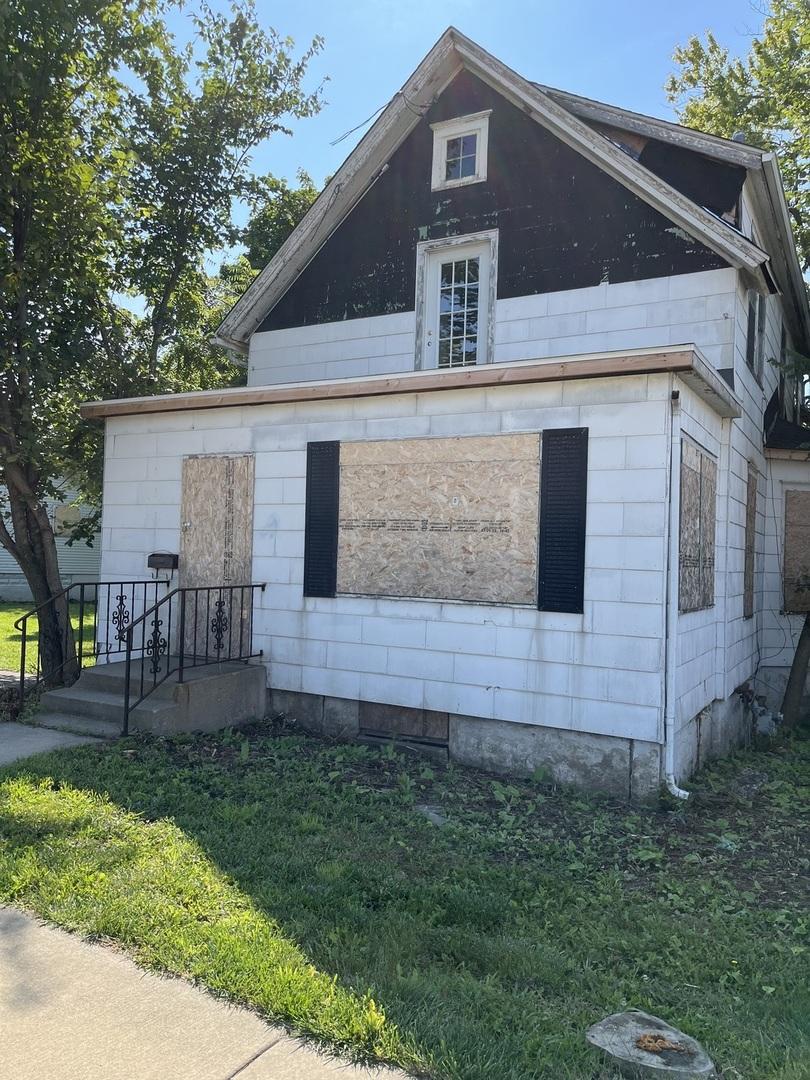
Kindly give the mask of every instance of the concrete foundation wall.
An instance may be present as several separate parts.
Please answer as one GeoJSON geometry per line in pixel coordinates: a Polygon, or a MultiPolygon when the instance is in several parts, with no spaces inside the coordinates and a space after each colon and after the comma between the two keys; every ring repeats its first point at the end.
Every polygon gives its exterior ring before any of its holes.
{"type": "MultiPolygon", "coordinates": [[[[530,776],[540,769],[554,782],[629,799],[647,799],[659,791],[661,747],[655,743],[481,718],[459,714],[435,714],[437,728],[449,721],[447,748],[449,760],[503,775],[530,776]]],[[[296,720],[304,729],[341,740],[362,738],[361,717],[365,702],[271,689],[268,696],[269,711],[296,720]]],[[[403,735],[399,741],[417,751],[423,747],[403,735]]],[[[424,748],[429,753],[433,746],[427,744],[424,748]]]]}
{"type": "Polygon", "coordinates": [[[712,759],[725,756],[735,750],[750,744],[752,738],[754,719],[744,694],[735,691],[730,698],[712,702],[679,728],[675,744],[676,751],[675,774],[678,781],[687,781],[695,772],[712,759]]]}

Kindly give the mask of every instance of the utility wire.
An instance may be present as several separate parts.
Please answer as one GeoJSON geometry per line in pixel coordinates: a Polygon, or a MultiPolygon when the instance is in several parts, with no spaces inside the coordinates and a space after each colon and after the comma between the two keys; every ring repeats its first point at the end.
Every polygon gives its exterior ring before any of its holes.
{"type": "Polygon", "coordinates": [[[423,117],[432,104],[432,102],[422,105],[410,101],[403,91],[397,91],[390,100],[386,102],[371,114],[368,118],[330,142],[329,146],[336,146],[354,133],[367,125],[392,102],[395,97],[400,96],[409,110],[419,118],[423,117]]]}

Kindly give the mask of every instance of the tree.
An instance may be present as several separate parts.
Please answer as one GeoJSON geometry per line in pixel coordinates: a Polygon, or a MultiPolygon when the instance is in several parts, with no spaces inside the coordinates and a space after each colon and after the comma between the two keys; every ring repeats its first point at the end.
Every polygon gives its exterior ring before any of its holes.
{"type": "Polygon", "coordinates": [[[162,389],[197,390],[244,383],[243,368],[232,360],[222,348],[211,344],[215,333],[227,313],[249,286],[255,277],[255,272],[245,256],[239,256],[234,262],[223,262],[217,274],[201,278],[198,289],[185,295],[183,310],[178,313],[177,331],[174,341],[162,356],[160,377],[162,389]]]}
{"type": "MultiPolygon", "coordinates": [[[[320,39],[295,60],[290,41],[261,28],[251,0],[237,2],[229,15],[219,15],[203,4],[193,18],[196,38],[189,46],[177,48],[160,17],[160,0],[21,0],[0,6],[0,376],[0,478],[8,492],[8,510],[0,522],[0,541],[21,566],[38,606],[61,593],[54,538],[45,503],[65,478],[83,493],[93,493],[93,464],[98,461],[99,433],[78,419],[81,400],[196,387],[202,378],[179,343],[212,286],[204,267],[205,255],[237,240],[232,214],[233,200],[254,197],[260,188],[249,168],[254,146],[286,129],[284,118],[309,116],[320,107],[320,95],[302,89],[307,65],[320,39]],[[135,314],[119,301],[126,293],[137,298],[143,314],[135,314]]],[[[65,602],[51,604],[40,621],[43,667],[52,676],[70,669],[74,655],[65,602]]],[[[232,368],[208,355],[205,371],[212,383],[233,381],[232,368]]]]}
{"type": "MultiPolygon", "coordinates": [[[[739,131],[750,144],[778,153],[799,259],[805,273],[810,271],[810,71],[810,3],[806,0],[773,0],[761,31],[753,40],[747,58],[733,59],[709,31],[704,42],[693,36],[686,45],[676,49],[673,57],[681,70],[667,81],[666,89],[682,124],[729,138],[739,131]]],[[[796,725],[810,661],[810,614],[806,615],[781,708],[788,728],[796,725]]],[[[810,361],[804,357],[793,356],[789,372],[803,380],[810,374],[810,361]]]]}
{"type": "Polygon", "coordinates": [[[773,0],[761,31],[752,41],[748,57],[733,59],[709,31],[704,40],[693,36],[686,45],[675,49],[674,58],[680,70],[669,78],[665,88],[682,124],[728,138],[740,131],[747,142],[778,154],[801,264],[806,272],[810,269],[810,77],[810,3],[806,0],[773,0]]]}
{"type": "Polygon", "coordinates": [[[303,170],[299,170],[297,176],[299,184],[298,188],[291,188],[285,180],[270,176],[263,178],[254,209],[243,235],[243,241],[247,248],[247,257],[252,267],[259,272],[265,267],[302,219],[318,196],[318,191],[311,177],[303,170]]]}

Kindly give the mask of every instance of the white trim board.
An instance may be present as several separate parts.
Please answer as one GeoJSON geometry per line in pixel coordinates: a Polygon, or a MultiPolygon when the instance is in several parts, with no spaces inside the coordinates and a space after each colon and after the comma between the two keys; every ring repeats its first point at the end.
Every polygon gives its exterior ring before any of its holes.
{"type": "Polygon", "coordinates": [[[83,403],[79,412],[84,419],[116,416],[328,400],[339,400],[367,397],[586,379],[669,373],[678,377],[695,391],[721,417],[738,417],[742,415],[742,402],[694,344],[686,343],[664,347],[588,353],[571,356],[472,366],[452,369],[411,371],[398,374],[252,387],[245,387],[83,403]]]}

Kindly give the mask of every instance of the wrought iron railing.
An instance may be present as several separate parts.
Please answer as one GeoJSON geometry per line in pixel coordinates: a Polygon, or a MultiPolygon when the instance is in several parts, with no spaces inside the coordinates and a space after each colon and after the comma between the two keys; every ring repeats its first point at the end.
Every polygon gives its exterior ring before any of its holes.
{"type": "Polygon", "coordinates": [[[262,650],[253,649],[253,605],[256,592],[264,592],[266,584],[246,584],[179,588],[168,593],[126,626],[124,631],[125,663],[123,734],[128,734],[130,713],[162,684],[175,674],[179,683],[183,683],[189,670],[229,662],[245,662],[262,655],[262,650]]]}
{"type": "Polygon", "coordinates": [[[19,689],[20,704],[43,683],[54,685],[74,682],[88,662],[120,653],[122,660],[126,650],[125,636],[127,627],[148,607],[154,605],[167,581],[155,578],[147,580],[115,582],[75,582],[15,621],[14,626],[20,634],[20,666],[19,689]],[[43,662],[43,636],[39,629],[48,612],[57,612],[60,620],[59,630],[62,662],[54,669],[43,662]],[[30,663],[34,646],[37,650],[34,662],[30,663]]]}

